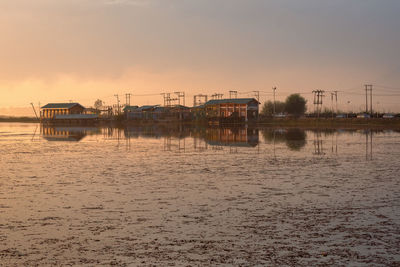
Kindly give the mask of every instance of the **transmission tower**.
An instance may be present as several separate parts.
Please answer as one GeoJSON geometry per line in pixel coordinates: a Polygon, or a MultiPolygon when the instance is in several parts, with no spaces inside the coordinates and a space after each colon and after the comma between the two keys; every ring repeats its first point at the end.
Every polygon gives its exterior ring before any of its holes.
{"type": "Polygon", "coordinates": [[[117,99],[117,106],[118,116],[120,113],[120,104],[119,95],[117,94],[115,95],[114,95],[117,99]]]}
{"type": "Polygon", "coordinates": [[[201,94],[197,95],[194,95],[194,99],[193,104],[194,107],[202,105],[206,103],[208,99],[208,96],[206,95],[201,94]]]}
{"type": "Polygon", "coordinates": [[[372,93],[373,85],[371,84],[365,84],[366,100],[366,113],[368,113],[368,91],[370,94],[370,115],[372,116],[373,111],[372,108],[372,93]]]}
{"type": "Polygon", "coordinates": [[[216,93],[212,95],[211,94],[211,98],[214,100],[222,99],[223,94],[219,93],[216,93]]]}
{"type": "Polygon", "coordinates": [[[335,99],[336,105],[336,113],[338,113],[338,108],[337,95],[338,91],[334,91],[332,92],[331,93],[331,101],[332,117],[333,117],[334,110],[334,106],[333,104],[335,99]]]}
{"type": "Polygon", "coordinates": [[[260,99],[260,92],[258,91],[253,91],[254,95],[255,93],[255,97],[259,103],[260,99]]]}
{"type": "Polygon", "coordinates": [[[126,95],[125,93],[126,101],[126,106],[130,106],[130,98],[132,94],[131,93],[127,93],[126,95]]]}
{"type": "Polygon", "coordinates": [[[276,108],[275,105],[276,107],[275,93],[277,88],[275,87],[272,88],[273,92],[273,113],[275,116],[276,108]]]}
{"type": "Polygon", "coordinates": [[[185,92],[174,92],[174,94],[176,94],[178,98],[178,105],[181,105],[181,100],[182,98],[182,103],[184,107],[185,105],[185,92]]]}
{"type": "Polygon", "coordinates": [[[315,90],[313,91],[312,91],[314,95],[314,112],[316,112],[319,118],[322,107],[323,102],[322,100],[324,96],[324,92],[326,91],[320,90],[315,90]]]}

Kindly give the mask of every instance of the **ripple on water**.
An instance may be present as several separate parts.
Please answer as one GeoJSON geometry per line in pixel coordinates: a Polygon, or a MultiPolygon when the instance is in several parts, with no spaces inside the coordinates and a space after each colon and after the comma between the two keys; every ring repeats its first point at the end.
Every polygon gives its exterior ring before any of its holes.
{"type": "Polygon", "coordinates": [[[194,138],[186,138],[184,152],[177,139],[167,148],[168,140],[147,138],[130,139],[130,150],[125,139],[103,138],[99,135],[87,136],[79,143],[53,142],[28,138],[27,129],[15,127],[11,130],[0,130],[1,147],[0,170],[0,260],[10,265],[112,265],[266,265],[399,265],[400,212],[397,208],[400,198],[400,183],[398,178],[400,147],[400,134],[392,132],[373,135],[379,142],[373,143],[372,160],[370,149],[366,150],[365,137],[362,133],[338,133],[338,142],[332,143],[331,135],[321,137],[323,152],[319,154],[317,139],[312,131],[306,131],[306,142],[300,150],[293,150],[283,142],[274,145],[264,141],[261,134],[259,147],[222,147],[198,150],[194,138]],[[1,137],[3,133],[14,134],[12,138],[1,137]]]}

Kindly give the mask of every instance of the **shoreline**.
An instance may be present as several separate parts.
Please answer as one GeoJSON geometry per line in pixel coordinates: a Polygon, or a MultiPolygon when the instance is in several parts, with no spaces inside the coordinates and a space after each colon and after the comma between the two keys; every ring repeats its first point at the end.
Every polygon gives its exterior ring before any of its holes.
{"type": "MultiPolygon", "coordinates": [[[[169,122],[161,121],[160,122],[154,121],[133,121],[103,120],[93,123],[89,123],[86,125],[107,126],[151,125],[188,125],[197,126],[220,127],[240,127],[244,126],[251,127],[295,127],[304,128],[302,127],[311,128],[373,128],[400,129],[400,118],[391,118],[387,119],[379,118],[371,118],[367,119],[361,118],[318,118],[272,118],[267,119],[261,119],[255,122],[250,122],[246,124],[232,124],[210,125],[205,122],[193,121],[186,121],[182,122],[176,121],[167,121],[169,122]]],[[[35,118],[30,117],[0,117],[0,123],[42,123],[35,118]]],[[[56,123],[47,125],[52,126],[57,126],[61,125],[65,126],[66,124],[60,124],[56,123]]],[[[85,125],[87,124],[67,124],[68,126],[85,125]]]]}

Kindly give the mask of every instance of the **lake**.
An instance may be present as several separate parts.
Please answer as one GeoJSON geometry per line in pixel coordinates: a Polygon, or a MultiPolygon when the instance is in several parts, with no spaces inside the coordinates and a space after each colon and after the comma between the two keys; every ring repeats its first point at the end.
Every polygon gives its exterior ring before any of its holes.
{"type": "Polygon", "coordinates": [[[0,260],[5,266],[22,265],[108,265],[131,266],[202,265],[279,266],[342,265],[375,266],[400,265],[400,132],[391,130],[268,128],[210,128],[173,125],[129,126],[124,128],[66,127],[42,127],[36,124],[0,123],[0,260]]]}

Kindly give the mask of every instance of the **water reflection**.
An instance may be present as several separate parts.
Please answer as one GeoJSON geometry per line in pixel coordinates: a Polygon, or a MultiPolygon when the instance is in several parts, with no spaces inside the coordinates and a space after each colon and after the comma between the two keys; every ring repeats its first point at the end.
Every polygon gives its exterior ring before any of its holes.
{"type": "Polygon", "coordinates": [[[266,129],[262,130],[262,133],[266,142],[275,144],[278,143],[285,143],[288,148],[293,151],[298,151],[302,149],[307,143],[306,138],[307,140],[307,135],[305,131],[305,130],[297,128],[290,128],[288,129],[266,129]]]}
{"type": "Polygon", "coordinates": [[[207,143],[213,146],[221,146],[250,147],[256,147],[259,141],[258,138],[259,134],[258,133],[258,129],[240,128],[206,128],[205,136],[201,136],[207,141],[207,143]]]}
{"type": "Polygon", "coordinates": [[[373,136],[373,132],[371,131],[365,131],[365,136],[366,154],[366,160],[372,160],[373,157],[371,156],[373,155],[372,148],[373,136]]]}
{"type": "MultiPolygon", "coordinates": [[[[227,148],[230,153],[235,153],[242,148],[253,148],[257,147],[257,152],[260,153],[260,143],[259,136],[263,137],[265,143],[269,145],[273,145],[273,154],[276,159],[276,151],[275,147],[283,144],[289,151],[301,151],[306,147],[309,141],[310,145],[307,151],[316,156],[333,155],[337,155],[345,148],[344,144],[349,137],[362,135],[364,138],[358,139],[365,143],[363,150],[365,149],[365,160],[372,160],[373,156],[373,137],[384,130],[330,129],[311,129],[289,128],[265,128],[233,127],[229,128],[225,127],[201,127],[182,125],[138,125],[118,128],[114,127],[60,127],[42,126],[40,129],[41,137],[48,141],[72,141],[77,142],[81,141],[88,136],[102,136],[103,140],[113,140],[117,141],[118,146],[125,146],[128,150],[132,149],[131,140],[138,139],[150,139],[154,140],[161,139],[162,150],[166,151],[185,152],[188,150],[202,151],[211,150],[225,150],[227,148]]],[[[269,147],[261,146],[261,152],[264,147],[267,151],[269,147]]],[[[36,128],[32,140],[36,134],[36,128]]]]}
{"type": "MultiPolygon", "coordinates": [[[[86,135],[91,134],[95,134],[100,132],[98,128],[92,127],[56,127],[42,126],[41,129],[41,134],[43,138],[49,141],[71,141],[78,142],[82,140],[86,135]]],[[[35,135],[36,133],[36,128],[35,130],[35,135]]]]}
{"type": "Polygon", "coordinates": [[[47,126],[42,128],[41,133],[43,138],[50,141],[81,141],[87,135],[102,135],[105,140],[116,140],[119,142],[123,139],[127,141],[127,145],[130,146],[130,140],[139,138],[164,139],[164,150],[170,150],[175,146],[180,150],[184,150],[185,146],[184,140],[191,137],[194,141],[194,148],[199,150],[206,149],[210,146],[216,149],[226,146],[233,147],[256,147],[259,142],[259,134],[258,129],[250,128],[218,128],[196,127],[181,125],[139,125],[137,126],[129,126],[122,128],[108,127],[98,128],[76,127],[53,127],[47,126]]]}

